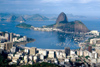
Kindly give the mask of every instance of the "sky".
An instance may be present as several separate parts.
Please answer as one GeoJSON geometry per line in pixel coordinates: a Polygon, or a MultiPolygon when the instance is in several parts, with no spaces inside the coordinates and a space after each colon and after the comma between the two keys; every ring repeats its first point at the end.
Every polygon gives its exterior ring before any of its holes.
{"type": "Polygon", "coordinates": [[[100,0],[0,0],[0,12],[16,13],[23,14],[58,14],[62,12],[65,12],[67,14],[82,15],[87,16],[99,16],[100,14],[100,0]]]}

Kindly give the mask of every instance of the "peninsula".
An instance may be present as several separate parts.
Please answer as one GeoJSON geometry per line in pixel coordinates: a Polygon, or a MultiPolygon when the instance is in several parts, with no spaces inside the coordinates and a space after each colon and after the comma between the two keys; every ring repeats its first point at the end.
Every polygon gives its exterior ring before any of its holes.
{"type": "Polygon", "coordinates": [[[21,45],[22,45],[35,41],[35,39],[29,38],[26,36],[22,36],[19,34],[6,32],[0,32],[0,38],[1,42],[0,40],[0,45],[4,45],[5,43],[9,44],[7,43],[11,43],[15,46],[18,45],[16,46],[21,45]]]}
{"type": "Polygon", "coordinates": [[[55,24],[51,25],[45,26],[45,28],[55,28],[63,30],[62,31],[75,32],[83,32],[84,33],[89,32],[88,28],[80,21],[76,20],[77,21],[68,22],[68,19],[65,13],[63,12],[61,13],[60,14],[57,19],[55,24]]]}

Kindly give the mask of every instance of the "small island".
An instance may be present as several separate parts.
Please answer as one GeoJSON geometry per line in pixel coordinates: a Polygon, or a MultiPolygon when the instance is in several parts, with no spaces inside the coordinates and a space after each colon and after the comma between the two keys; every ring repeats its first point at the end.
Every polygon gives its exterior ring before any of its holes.
{"type": "Polygon", "coordinates": [[[32,27],[32,25],[24,23],[19,23],[21,24],[16,25],[16,27],[24,28],[31,29],[32,27]]]}

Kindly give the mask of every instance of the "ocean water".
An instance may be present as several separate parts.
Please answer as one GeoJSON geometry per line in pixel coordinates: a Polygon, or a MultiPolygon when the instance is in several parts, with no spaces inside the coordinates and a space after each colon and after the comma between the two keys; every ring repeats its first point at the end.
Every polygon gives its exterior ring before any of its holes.
{"type": "MultiPolygon", "coordinates": [[[[6,31],[19,34],[24,36],[24,35],[31,38],[35,39],[37,41],[29,43],[24,46],[29,47],[35,47],[45,49],[64,49],[64,47],[70,47],[72,49],[78,49],[79,48],[78,43],[74,42],[74,39],[72,37],[74,36],[71,34],[67,34],[55,32],[47,32],[39,31],[35,31],[31,29],[26,29],[15,27],[15,26],[20,23],[17,22],[0,22],[0,31],[6,31]]],[[[98,30],[100,33],[100,20],[80,20],[89,28],[87,29],[94,30],[98,30]]],[[[46,25],[54,24],[56,22],[54,21],[26,21],[25,23],[33,25],[35,27],[40,27],[46,25]]]]}

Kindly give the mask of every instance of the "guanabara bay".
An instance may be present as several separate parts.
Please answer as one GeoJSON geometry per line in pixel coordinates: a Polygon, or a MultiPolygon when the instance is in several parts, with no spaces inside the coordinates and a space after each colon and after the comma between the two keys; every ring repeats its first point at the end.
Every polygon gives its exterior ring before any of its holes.
{"type": "Polygon", "coordinates": [[[100,0],[0,0],[0,67],[100,67],[100,0]]]}

